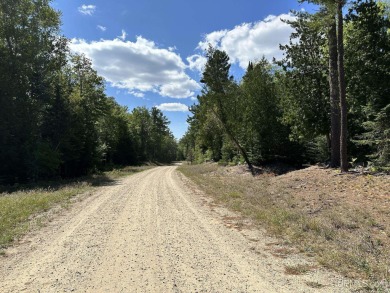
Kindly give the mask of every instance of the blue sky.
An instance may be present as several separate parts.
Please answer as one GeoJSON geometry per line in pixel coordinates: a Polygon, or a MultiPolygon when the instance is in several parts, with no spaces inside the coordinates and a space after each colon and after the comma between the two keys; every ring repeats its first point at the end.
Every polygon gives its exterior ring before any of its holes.
{"type": "Polygon", "coordinates": [[[201,88],[199,81],[205,60],[203,53],[208,43],[226,51],[231,59],[233,76],[240,77],[249,61],[255,61],[263,56],[270,60],[281,55],[277,44],[287,42],[291,29],[279,19],[291,19],[290,10],[308,9],[306,5],[298,4],[298,0],[196,0],[145,0],[141,1],[127,0],[108,1],[96,0],[54,0],[52,6],[62,12],[62,33],[71,40],[71,48],[74,52],[83,53],[91,59],[94,67],[107,81],[107,94],[115,97],[119,104],[128,106],[130,110],[138,106],[159,107],[171,122],[170,127],[176,138],[180,138],[187,129],[186,119],[189,114],[186,107],[196,102],[196,96],[201,88]]]}

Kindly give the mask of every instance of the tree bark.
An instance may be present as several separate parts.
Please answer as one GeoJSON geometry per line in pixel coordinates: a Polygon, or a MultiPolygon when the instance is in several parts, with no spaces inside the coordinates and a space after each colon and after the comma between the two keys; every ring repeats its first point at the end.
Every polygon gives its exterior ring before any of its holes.
{"type": "Polygon", "coordinates": [[[346,90],[345,82],[344,63],[344,55],[343,32],[343,20],[342,9],[344,4],[344,0],[339,0],[338,4],[337,15],[337,40],[338,62],[338,76],[339,86],[340,108],[341,125],[340,134],[340,152],[341,168],[341,172],[348,172],[347,144],[347,113],[346,90]]]}
{"type": "Polygon", "coordinates": [[[329,29],[328,35],[329,57],[329,79],[330,95],[331,117],[331,161],[330,166],[333,168],[340,166],[340,110],[339,91],[338,68],[337,36],[336,25],[336,20],[334,20],[331,25],[329,29]]]}

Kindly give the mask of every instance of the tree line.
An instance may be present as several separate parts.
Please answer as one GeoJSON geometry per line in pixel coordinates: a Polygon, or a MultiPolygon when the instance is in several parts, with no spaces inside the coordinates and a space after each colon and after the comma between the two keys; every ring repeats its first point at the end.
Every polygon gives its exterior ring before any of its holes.
{"type": "Polygon", "coordinates": [[[321,5],[319,12],[312,14],[302,11],[294,11],[295,19],[287,22],[294,30],[288,44],[280,45],[284,58],[270,63],[264,58],[256,62],[250,62],[242,79],[238,83],[229,73],[230,66],[229,57],[225,52],[210,46],[206,53],[207,60],[201,80],[204,86],[197,103],[191,107],[192,116],[188,118],[189,129],[179,143],[179,150],[187,160],[198,162],[209,160],[231,163],[246,162],[251,170],[253,164],[280,161],[296,164],[326,162],[332,167],[339,167],[345,172],[351,163],[389,170],[390,166],[390,31],[389,8],[386,4],[372,0],[357,0],[348,5],[348,11],[343,16],[343,8],[347,7],[344,0],[307,1],[321,5]]]}
{"type": "Polygon", "coordinates": [[[49,0],[1,0],[0,5],[0,184],[6,184],[58,177],[71,177],[84,175],[118,165],[137,164],[144,161],[153,161],[168,162],[176,158],[177,143],[169,129],[169,121],[159,109],[136,108],[130,113],[126,107],[121,106],[111,97],[105,95],[105,82],[92,67],[91,61],[84,56],[70,53],[67,39],[60,34],[60,13],[52,8],[49,0]]]}

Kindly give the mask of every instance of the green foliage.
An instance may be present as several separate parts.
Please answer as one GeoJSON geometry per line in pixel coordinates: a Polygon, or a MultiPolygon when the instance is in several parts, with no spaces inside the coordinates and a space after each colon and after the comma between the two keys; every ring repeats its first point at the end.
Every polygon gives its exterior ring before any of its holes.
{"type": "Polygon", "coordinates": [[[32,168],[34,179],[51,177],[53,174],[57,174],[61,163],[61,155],[57,150],[53,149],[49,143],[40,142],[34,152],[34,159],[32,168]]]}
{"type": "Polygon", "coordinates": [[[369,158],[373,161],[375,165],[379,166],[381,169],[390,170],[390,103],[377,113],[374,120],[365,122],[364,126],[367,131],[359,136],[360,140],[358,140],[358,143],[370,146],[374,149],[374,152],[369,155],[369,158]]]}
{"type": "MultiPolygon", "coordinates": [[[[73,177],[120,165],[135,164],[145,161],[169,162],[176,159],[185,159],[190,162],[221,161],[233,164],[243,160],[249,164],[283,159],[292,162],[313,162],[327,160],[329,155],[329,142],[336,138],[329,136],[331,115],[329,76],[329,26],[335,23],[336,7],[334,0],[308,1],[322,6],[320,12],[314,15],[303,12],[295,12],[296,19],[288,22],[294,30],[289,43],[280,47],[285,57],[276,63],[281,70],[272,66],[264,59],[256,63],[250,62],[241,83],[229,75],[230,65],[227,53],[211,47],[206,52],[207,61],[201,81],[204,85],[197,104],[191,107],[192,116],[188,120],[190,127],[178,144],[169,129],[169,121],[159,109],[134,108],[131,113],[105,94],[104,81],[92,67],[91,61],[82,55],[70,55],[66,38],[60,36],[60,14],[52,8],[48,0],[5,0],[0,3],[0,183],[12,183],[54,177],[73,177]]],[[[389,138],[390,55],[389,12],[388,5],[370,0],[356,0],[351,6],[345,21],[345,65],[349,111],[349,132],[351,156],[360,160],[370,160],[382,168],[389,168],[390,157],[389,138]]]]}
{"type": "Polygon", "coordinates": [[[179,144],[185,156],[191,161],[197,162],[210,160],[236,164],[243,161],[249,164],[277,160],[285,160],[296,163],[301,157],[301,150],[297,144],[289,141],[290,128],[280,123],[282,113],[280,106],[280,86],[279,81],[275,74],[275,69],[264,59],[257,63],[250,63],[247,72],[240,84],[235,83],[232,77],[229,77],[229,60],[225,52],[209,48],[207,55],[208,59],[202,81],[205,85],[202,95],[198,97],[199,104],[190,107],[193,115],[189,120],[190,128],[179,144]]]}
{"type": "Polygon", "coordinates": [[[226,52],[215,49],[210,46],[206,54],[208,61],[207,61],[201,82],[204,83],[203,95],[198,98],[200,105],[206,108],[219,122],[223,132],[240,152],[249,168],[253,171],[252,163],[247,153],[240,140],[240,134],[239,129],[241,119],[240,112],[241,108],[240,93],[241,91],[238,85],[234,82],[233,77],[229,77],[229,68],[230,70],[229,58],[226,52]]]}
{"type": "Polygon", "coordinates": [[[6,0],[0,2],[0,144],[0,180],[24,180],[30,176],[33,163],[33,158],[37,148],[37,140],[39,136],[38,125],[42,122],[40,112],[48,98],[49,79],[50,71],[54,67],[57,56],[56,52],[59,41],[58,31],[60,22],[58,13],[51,8],[48,1],[29,1],[25,0],[13,1],[6,0]]]}
{"type": "Polygon", "coordinates": [[[284,59],[276,63],[283,68],[284,74],[280,73],[278,77],[281,90],[281,104],[283,111],[282,119],[283,123],[290,126],[292,131],[292,139],[300,141],[310,140],[319,135],[324,135],[330,132],[330,117],[329,87],[327,78],[328,74],[328,59],[326,49],[326,33],[323,28],[317,24],[315,17],[305,12],[295,12],[296,20],[288,22],[295,31],[291,35],[289,44],[279,46],[284,52],[284,59]]]}
{"type": "Polygon", "coordinates": [[[135,139],[134,142],[134,149],[137,156],[137,162],[149,161],[170,162],[176,159],[177,148],[175,139],[171,133],[168,126],[170,122],[168,120],[159,109],[155,108],[155,107],[150,110],[144,107],[137,107],[129,114],[129,122],[130,132],[135,139]]]}
{"type": "Polygon", "coordinates": [[[387,17],[383,6],[372,0],[358,0],[353,3],[347,16],[346,51],[346,72],[348,91],[348,98],[350,106],[350,119],[351,123],[349,131],[356,144],[354,156],[362,160],[371,160],[376,164],[383,167],[389,166],[390,162],[389,140],[390,124],[389,114],[390,96],[390,36],[388,32],[390,25],[390,21],[387,17]]]}
{"type": "Polygon", "coordinates": [[[281,123],[282,112],[279,99],[280,95],[279,84],[274,72],[276,72],[264,58],[260,61],[252,65],[244,76],[242,84],[240,86],[242,92],[241,101],[242,105],[241,112],[242,118],[240,131],[243,143],[250,154],[253,162],[259,162],[270,161],[278,159],[285,159],[291,155],[291,147],[293,143],[290,143],[288,137],[290,133],[289,128],[281,123]]]}
{"type": "Polygon", "coordinates": [[[305,141],[304,143],[305,151],[304,155],[306,160],[307,161],[311,163],[325,162],[329,161],[329,149],[328,145],[329,145],[328,139],[324,136],[318,136],[313,139],[314,140],[305,141]]]}
{"type": "MultiPolygon", "coordinates": [[[[179,144],[183,156],[192,162],[200,162],[206,160],[222,161],[226,163],[237,162],[241,156],[247,156],[247,161],[257,163],[282,159],[291,162],[320,162],[329,161],[332,147],[332,164],[339,164],[337,154],[341,154],[340,142],[341,124],[341,109],[345,109],[345,105],[339,97],[343,96],[339,86],[339,61],[335,25],[342,3],[333,0],[325,1],[308,1],[320,5],[320,11],[313,15],[306,12],[294,12],[296,19],[288,22],[294,30],[288,44],[280,46],[285,58],[275,63],[280,67],[274,68],[264,59],[256,63],[250,62],[246,73],[240,83],[236,83],[229,74],[229,58],[225,52],[210,47],[206,53],[208,61],[204,69],[202,81],[205,85],[196,105],[191,108],[192,115],[189,119],[190,128],[179,144]]],[[[350,155],[359,162],[369,160],[386,169],[389,165],[389,115],[390,53],[388,7],[372,0],[360,0],[353,3],[345,20],[345,67],[347,87],[349,140],[350,155]]],[[[345,142],[343,138],[343,161],[345,160],[345,142]]]]}
{"type": "Polygon", "coordinates": [[[230,162],[234,162],[238,155],[237,150],[231,142],[225,135],[223,138],[223,143],[221,149],[221,161],[226,163],[230,162]]]}
{"type": "Polygon", "coordinates": [[[205,68],[201,82],[205,85],[201,95],[197,97],[199,103],[189,108],[193,115],[188,120],[190,127],[186,134],[179,143],[185,158],[191,162],[216,161],[220,160],[222,155],[221,150],[223,145],[224,135],[228,136],[230,140],[235,140],[234,125],[233,120],[235,116],[232,113],[232,100],[236,97],[231,93],[234,87],[234,83],[229,77],[229,58],[225,52],[209,47],[207,54],[208,61],[205,68]]]}
{"type": "MultiPolygon", "coordinates": [[[[82,55],[70,55],[66,39],[60,35],[59,27],[60,23],[59,13],[50,6],[50,1],[17,0],[13,1],[5,0],[0,3],[0,183],[13,183],[60,176],[71,177],[83,175],[118,165],[133,164],[148,160],[168,162],[176,158],[176,142],[168,128],[169,121],[158,109],[146,110],[148,118],[144,121],[135,119],[133,115],[105,94],[104,80],[92,67],[91,61],[82,55]],[[136,130],[148,122],[147,129],[141,133],[136,130]]],[[[143,109],[136,110],[142,113],[143,109]]]]}

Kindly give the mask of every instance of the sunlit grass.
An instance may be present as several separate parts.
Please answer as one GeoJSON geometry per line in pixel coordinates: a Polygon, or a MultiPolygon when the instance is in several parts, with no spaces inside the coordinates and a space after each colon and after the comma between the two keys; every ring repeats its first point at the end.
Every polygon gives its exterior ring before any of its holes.
{"type": "Polygon", "coordinates": [[[6,194],[0,196],[0,249],[5,247],[10,243],[25,233],[29,227],[29,220],[31,220],[33,215],[47,211],[55,205],[62,203],[65,204],[73,197],[91,188],[92,186],[80,183],[64,187],[54,191],[49,189],[43,190],[31,190],[26,192],[22,191],[6,194]]]}
{"type": "Polygon", "coordinates": [[[316,198],[321,198],[322,203],[326,202],[328,186],[321,188],[316,186],[316,194],[304,199],[294,196],[286,184],[278,185],[277,180],[273,180],[271,185],[271,177],[261,175],[257,177],[237,175],[230,175],[225,167],[221,167],[215,164],[192,165],[183,165],[179,169],[182,173],[191,179],[209,195],[214,198],[215,203],[220,203],[237,212],[260,227],[264,227],[271,234],[281,238],[295,246],[303,253],[315,257],[319,264],[353,278],[362,278],[376,283],[385,280],[390,283],[390,236],[382,237],[390,227],[379,226],[383,229],[378,232],[378,221],[375,214],[368,214],[363,206],[344,204],[330,205],[311,214],[302,208],[302,200],[315,202],[316,198]]]}
{"type": "Polygon", "coordinates": [[[72,202],[72,198],[92,190],[95,186],[99,186],[110,183],[119,178],[137,173],[152,168],[151,166],[143,166],[139,167],[127,167],[115,169],[111,171],[100,174],[74,180],[56,181],[40,183],[35,187],[31,184],[24,186],[10,187],[8,192],[0,193],[0,255],[2,250],[26,233],[30,228],[32,221],[36,216],[48,211],[54,207],[68,207],[72,202]]]}

